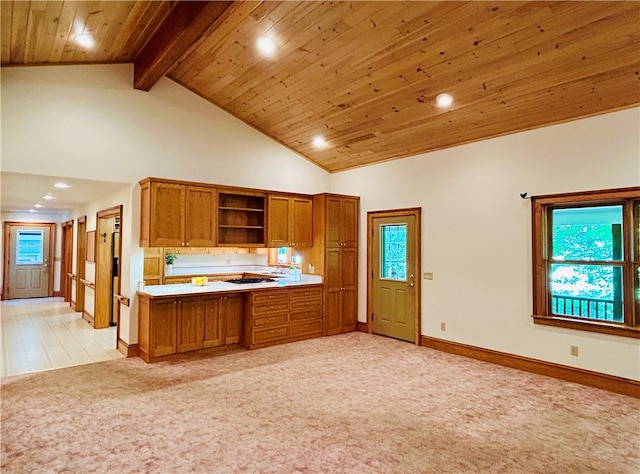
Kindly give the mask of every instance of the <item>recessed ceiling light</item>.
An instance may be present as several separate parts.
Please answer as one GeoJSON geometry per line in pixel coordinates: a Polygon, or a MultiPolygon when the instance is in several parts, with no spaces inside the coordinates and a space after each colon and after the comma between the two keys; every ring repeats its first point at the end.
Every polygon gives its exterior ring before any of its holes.
{"type": "Polygon", "coordinates": [[[66,189],[70,187],[69,185],[63,182],[56,182],[54,185],[55,188],[62,189],[66,189]]]}
{"type": "Polygon", "coordinates": [[[445,108],[451,105],[453,101],[453,97],[449,94],[445,93],[440,93],[436,98],[436,100],[438,107],[445,108]]]}
{"type": "Polygon", "coordinates": [[[55,197],[50,194],[47,194],[43,196],[43,199],[48,200],[53,200],[54,198],[55,197]]]}
{"type": "Polygon", "coordinates": [[[38,208],[42,208],[43,206],[42,204],[38,203],[37,203],[33,205],[33,207],[38,208]]]}
{"type": "Polygon", "coordinates": [[[266,36],[262,36],[258,38],[256,44],[258,49],[261,54],[265,56],[270,57],[274,55],[277,49],[276,43],[273,39],[266,36]]]}
{"type": "Polygon", "coordinates": [[[84,33],[80,34],[79,34],[74,37],[75,42],[82,47],[88,49],[92,48],[94,45],[94,39],[91,35],[84,33]]]}
{"type": "Polygon", "coordinates": [[[326,146],[326,142],[324,138],[321,136],[315,136],[312,141],[313,146],[317,148],[322,148],[326,146]]]}

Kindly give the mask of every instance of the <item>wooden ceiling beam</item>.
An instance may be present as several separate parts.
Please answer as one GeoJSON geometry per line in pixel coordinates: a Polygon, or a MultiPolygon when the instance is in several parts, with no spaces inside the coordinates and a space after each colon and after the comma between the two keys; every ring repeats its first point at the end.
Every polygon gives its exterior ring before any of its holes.
{"type": "Polygon", "coordinates": [[[134,88],[147,91],[169,70],[194,43],[198,41],[219,17],[232,5],[234,1],[177,1],[175,6],[155,32],[136,58],[134,64],[134,88]]]}

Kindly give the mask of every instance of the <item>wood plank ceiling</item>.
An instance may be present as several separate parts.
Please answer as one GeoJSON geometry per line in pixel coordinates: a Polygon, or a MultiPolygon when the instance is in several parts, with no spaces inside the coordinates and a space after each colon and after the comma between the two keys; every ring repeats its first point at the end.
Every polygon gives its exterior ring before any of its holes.
{"type": "MultiPolygon", "coordinates": [[[[2,65],[116,62],[135,61],[137,75],[142,66],[165,63],[151,73],[159,77],[163,74],[331,172],[409,156],[479,140],[640,105],[640,2],[490,1],[475,2],[291,1],[243,1],[217,7],[214,12],[183,14],[197,2],[2,2],[2,65]],[[261,34],[270,37],[278,47],[272,58],[260,55],[255,44],[261,34]],[[96,46],[83,51],[72,39],[83,30],[95,36],[96,46]],[[451,107],[437,108],[434,98],[444,91],[455,98],[451,107]],[[325,148],[315,148],[310,141],[319,134],[326,140],[325,148]]],[[[147,90],[157,78],[148,81],[147,90]]]]}

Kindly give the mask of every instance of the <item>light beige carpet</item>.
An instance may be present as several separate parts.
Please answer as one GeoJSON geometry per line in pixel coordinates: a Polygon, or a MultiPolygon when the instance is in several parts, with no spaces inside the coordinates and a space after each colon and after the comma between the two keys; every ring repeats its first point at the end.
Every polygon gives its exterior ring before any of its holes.
{"type": "Polygon", "coordinates": [[[243,351],[213,358],[145,365],[140,359],[125,359],[2,379],[2,473],[66,472],[71,473],[191,473],[486,473],[640,473],[640,400],[423,348],[382,337],[353,333],[247,352],[243,351]]]}

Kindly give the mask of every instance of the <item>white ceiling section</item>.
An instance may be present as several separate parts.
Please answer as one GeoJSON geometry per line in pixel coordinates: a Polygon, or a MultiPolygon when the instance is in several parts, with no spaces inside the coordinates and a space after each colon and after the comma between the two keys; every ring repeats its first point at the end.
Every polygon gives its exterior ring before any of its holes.
{"type": "Polygon", "coordinates": [[[77,208],[102,196],[110,194],[125,186],[129,187],[131,184],[91,180],[6,172],[1,172],[0,177],[1,182],[0,193],[1,211],[27,211],[33,208],[34,204],[39,203],[43,206],[34,213],[63,213],[77,208]],[[55,182],[63,182],[70,186],[66,189],[59,189],[54,187],[55,182]],[[42,199],[45,194],[50,194],[54,197],[53,201],[42,199]]]}

